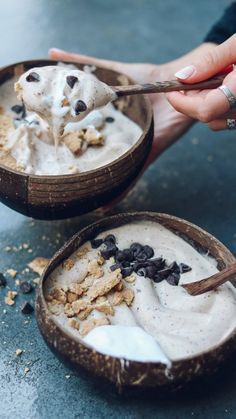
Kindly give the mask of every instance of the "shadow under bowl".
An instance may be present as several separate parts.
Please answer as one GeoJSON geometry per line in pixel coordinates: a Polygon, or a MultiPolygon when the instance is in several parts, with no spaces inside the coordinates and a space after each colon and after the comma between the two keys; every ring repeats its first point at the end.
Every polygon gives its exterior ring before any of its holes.
{"type": "Polygon", "coordinates": [[[39,328],[45,340],[50,348],[58,357],[75,371],[80,371],[81,367],[94,375],[108,379],[120,388],[124,386],[143,387],[158,387],[164,390],[178,388],[198,377],[209,375],[218,370],[220,366],[236,348],[236,329],[218,344],[208,350],[197,355],[173,361],[170,369],[158,362],[148,362],[126,361],[118,357],[108,356],[98,352],[79,338],[73,336],[60,327],[49,310],[45,298],[44,292],[47,279],[56,268],[85,242],[94,238],[101,232],[136,221],[153,221],[161,224],[181,237],[199,251],[208,251],[211,256],[215,258],[218,264],[218,269],[221,270],[235,262],[235,258],[225,246],[214,237],[200,228],[182,219],[170,215],[147,212],[137,212],[112,216],[101,220],[88,226],[75,235],[54,255],[42,276],[38,291],[36,305],[36,315],[39,328]]]}
{"type": "MultiPolygon", "coordinates": [[[[59,219],[83,214],[107,204],[124,192],[141,172],[151,148],[153,137],[153,127],[152,108],[148,98],[142,95],[137,95],[117,99],[114,103],[123,113],[140,126],[143,132],[141,136],[133,146],[124,154],[110,163],[94,170],[71,175],[43,176],[32,175],[13,170],[6,166],[0,164],[0,201],[17,211],[31,217],[41,219],[59,219]]],[[[45,59],[20,62],[0,69],[0,85],[14,77],[18,77],[31,68],[57,64],[57,62],[45,59]]],[[[96,67],[94,74],[102,81],[110,85],[129,84],[133,82],[125,75],[105,68],[96,67]]],[[[79,64],[71,63],[81,70],[83,69],[85,64],[79,64]]],[[[0,105],[1,103],[1,90],[0,92],[0,105]]]]}

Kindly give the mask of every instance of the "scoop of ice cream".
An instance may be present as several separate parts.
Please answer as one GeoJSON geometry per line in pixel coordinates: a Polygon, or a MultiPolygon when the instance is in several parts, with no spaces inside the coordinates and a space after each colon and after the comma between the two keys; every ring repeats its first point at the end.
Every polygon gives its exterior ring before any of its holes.
{"type": "Polygon", "coordinates": [[[22,75],[19,80],[15,85],[15,90],[18,94],[18,98],[24,102],[27,110],[37,113],[40,117],[47,121],[52,130],[55,142],[57,143],[59,138],[63,133],[65,125],[70,122],[77,122],[83,119],[88,113],[97,108],[104,106],[116,98],[114,91],[107,85],[99,80],[90,73],[86,73],[79,70],[70,69],[58,66],[46,66],[31,69],[22,75]]]}

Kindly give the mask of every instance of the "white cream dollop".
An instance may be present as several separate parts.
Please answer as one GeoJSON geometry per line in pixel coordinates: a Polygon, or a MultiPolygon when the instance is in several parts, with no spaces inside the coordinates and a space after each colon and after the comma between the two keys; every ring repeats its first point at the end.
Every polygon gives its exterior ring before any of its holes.
{"type": "Polygon", "coordinates": [[[105,325],[94,329],[85,336],[84,341],[95,348],[95,349],[104,354],[136,361],[151,362],[160,362],[170,367],[170,361],[154,338],[150,334],[146,333],[143,329],[137,326],[131,327],[132,326],[112,325],[105,325]]]}

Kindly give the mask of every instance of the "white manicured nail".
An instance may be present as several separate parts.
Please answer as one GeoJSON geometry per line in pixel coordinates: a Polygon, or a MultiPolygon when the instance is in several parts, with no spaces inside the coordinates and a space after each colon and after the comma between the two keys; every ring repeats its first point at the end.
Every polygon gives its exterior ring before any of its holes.
{"type": "Polygon", "coordinates": [[[175,77],[180,78],[178,79],[183,79],[183,80],[187,79],[191,76],[193,75],[196,70],[196,68],[192,65],[188,66],[187,66],[175,73],[175,77]]]}

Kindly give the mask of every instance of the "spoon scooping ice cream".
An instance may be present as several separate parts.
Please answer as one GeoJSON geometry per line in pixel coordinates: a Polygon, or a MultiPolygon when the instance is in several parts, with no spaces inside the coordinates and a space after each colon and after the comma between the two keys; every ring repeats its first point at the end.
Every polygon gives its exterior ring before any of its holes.
{"type": "Polygon", "coordinates": [[[42,119],[47,121],[51,129],[55,144],[57,145],[59,140],[63,133],[65,125],[70,122],[77,122],[83,119],[89,113],[93,110],[106,105],[117,97],[115,92],[106,84],[100,81],[90,73],[84,72],[76,69],[70,69],[58,66],[46,66],[31,69],[22,75],[19,80],[15,85],[15,90],[18,94],[18,98],[23,101],[28,111],[36,112],[42,119]]]}

